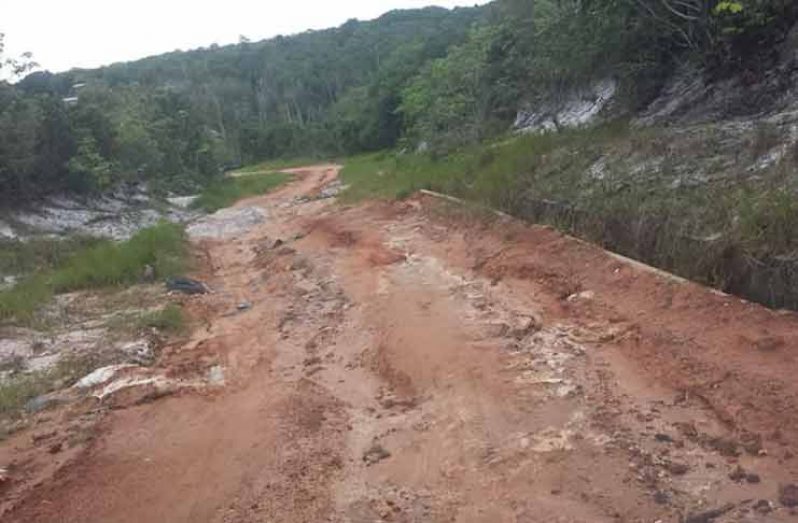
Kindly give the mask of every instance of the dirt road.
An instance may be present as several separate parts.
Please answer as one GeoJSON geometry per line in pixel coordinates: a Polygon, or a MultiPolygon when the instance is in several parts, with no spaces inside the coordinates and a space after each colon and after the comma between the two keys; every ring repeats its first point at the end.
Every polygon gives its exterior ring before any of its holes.
{"type": "Polygon", "coordinates": [[[630,522],[791,521],[791,483],[798,481],[798,463],[793,456],[798,434],[798,319],[659,276],[550,230],[484,216],[427,196],[346,207],[320,195],[337,177],[336,165],[296,170],[295,181],[270,195],[247,200],[194,228],[203,261],[198,273],[215,291],[187,303],[198,326],[189,341],[165,349],[154,371],[165,380],[203,386],[172,387],[164,398],[115,403],[96,428],[96,437],[50,479],[18,495],[3,521],[126,522],[630,522]]]}

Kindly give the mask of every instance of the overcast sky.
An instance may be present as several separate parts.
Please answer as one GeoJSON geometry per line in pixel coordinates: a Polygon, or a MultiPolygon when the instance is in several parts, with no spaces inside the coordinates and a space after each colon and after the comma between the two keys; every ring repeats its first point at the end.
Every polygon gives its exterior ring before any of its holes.
{"type": "Polygon", "coordinates": [[[59,72],[75,67],[92,67],[149,56],[178,49],[185,50],[204,46],[237,42],[241,35],[257,40],[278,35],[337,26],[351,18],[372,19],[389,10],[434,5],[449,7],[482,3],[486,1],[427,0],[126,0],[2,0],[3,5],[0,11],[0,31],[6,35],[6,55],[15,56],[29,50],[43,68],[59,72]]]}

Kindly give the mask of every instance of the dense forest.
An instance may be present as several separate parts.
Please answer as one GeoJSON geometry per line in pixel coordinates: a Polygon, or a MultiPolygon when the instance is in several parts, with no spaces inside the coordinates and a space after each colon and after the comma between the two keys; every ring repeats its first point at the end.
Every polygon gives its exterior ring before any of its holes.
{"type": "Polygon", "coordinates": [[[768,52],[795,21],[798,9],[792,0],[498,0],[486,6],[451,10],[436,8],[391,12],[372,22],[350,21],[337,28],[255,42],[172,53],[92,70],[74,70],[66,73],[30,72],[32,57],[3,58],[0,39],[0,64],[20,81],[0,83],[0,199],[4,204],[26,201],[54,191],[98,192],[124,181],[148,180],[157,189],[187,190],[213,178],[229,166],[275,158],[333,156],[400,147],[415,149],[424,142],[434,153],[506,132],[520,104],[609,74],[619,80],[630,108],[649,99],[678,62],[697,61],[708,74],[723,75],[735,70],[768,66],[768,52]]]}

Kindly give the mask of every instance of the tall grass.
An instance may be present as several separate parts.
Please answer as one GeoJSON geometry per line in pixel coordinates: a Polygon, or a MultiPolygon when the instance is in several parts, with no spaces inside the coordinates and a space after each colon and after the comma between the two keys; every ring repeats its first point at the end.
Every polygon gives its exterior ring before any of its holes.
{"type": "Polygon", "coordinates": [[[35,274],[25,279],[9,290],[0,293],[0,320],[16,319],[23,322],[31,319],[38,308],[55,293],[86,289],[135,283],[142,278],[147,266],[152,267],[157,278],[164,278],[184,272],[187,259],[187,241],[181,225],[163,222],[155,226],[142,230],[126,242],[113,242],[107,241],[79,250],[56,267],[35,274]]]}
{"type": "Polygon", "coordinates": [[[45,268],[52,268],[62,263],[76,252],[99,242],[96,238],[76,236],[64,239],[58,238],[42,238],[26,240],[0,240],[0,274],[21,275],[45,268]]]}
{"type": "Polygon", "coordinates": [[[213,212],[231,205],[237,201],[246,197],[264,194],[284,183],[290,178],[288,174],[274,172],[268,173],[248,174],[225,178],[214,182],[207,186],[197,200],[191,206],[209,212],[213,212]]]}

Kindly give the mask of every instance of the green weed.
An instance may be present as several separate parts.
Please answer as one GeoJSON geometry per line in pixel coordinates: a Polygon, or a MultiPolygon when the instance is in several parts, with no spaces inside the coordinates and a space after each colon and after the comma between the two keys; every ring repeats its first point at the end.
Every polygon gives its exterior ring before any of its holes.
{"type": "Polygon", "coordinates": [[[186,319],[183,311],[181,307],[175,304],[170,304],[162,309],[142,315],[138,322],[141,327],[155,328],[163,332],[178,334],[186,331],[186,319]]]}

